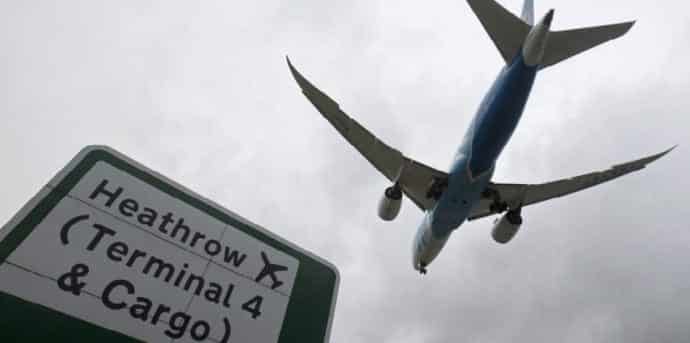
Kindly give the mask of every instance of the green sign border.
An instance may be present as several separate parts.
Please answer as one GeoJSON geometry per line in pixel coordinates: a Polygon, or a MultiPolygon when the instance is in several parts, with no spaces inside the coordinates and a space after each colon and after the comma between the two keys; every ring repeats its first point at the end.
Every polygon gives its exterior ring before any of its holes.
{"type": "MultiPolygon", "coordinates": [[[[127,160],[114,150],[100,146],[91,146],[84,149],[70,165],[76,164],[45,197],[40,200],[27,214],[11,227],[7,225],[4,230],[10,230],[0,244],[0,265],[28,237],[35,228],[97,162],[102,161],[209,215],[214,218],[298,259],[300,264],[294,283],[278,343],[299,342],[324,342],[328,341],[339,281],[339,274],[335,267],[292,245],[267,233],[264,229],[250,225],[172,184],[164,178],[154,175],[143,167],[135,166],[136,162],[127,160]],[[83,159],[76,160],[83,154],[83,159]]],[[[128,342],[137,340],[114,331],[103,328],[40,305],[0,292],[0,342],[43,340],[53,342],[95,341],[106,342],[128,342]]]]}

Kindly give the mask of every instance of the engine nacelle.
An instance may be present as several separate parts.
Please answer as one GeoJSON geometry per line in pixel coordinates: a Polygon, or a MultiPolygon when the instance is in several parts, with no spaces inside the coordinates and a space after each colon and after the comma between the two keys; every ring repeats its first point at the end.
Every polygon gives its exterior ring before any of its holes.
{"type": "Polygon", "coordinates": [[[508,243],[514,237],[518,231],[523,221],[519,210],[511,210],[504,215],[499,219],[494,222],[494,226],[492,232],[492,236],[495,241],[499,243],[504,244],[508,243]]]}
{"type": "Polygon", "coordinates": [[[395,184],[385,190],[384,194],[379,203],[378,210],[378,214],[380,218],[386,221],[391,221],[396,218],[400,211],[402,200],[402,191],[399,185],[395,184]]]}

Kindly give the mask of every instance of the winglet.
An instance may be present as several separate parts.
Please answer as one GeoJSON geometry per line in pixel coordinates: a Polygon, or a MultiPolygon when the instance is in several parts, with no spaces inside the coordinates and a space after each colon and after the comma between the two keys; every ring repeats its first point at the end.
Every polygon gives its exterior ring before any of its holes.
{"type": "Polygon", "coordinates": [[[326,96],[321,92],[312,84],[295,68],[290,59],[288,55],[286,55],[286,60],[292,75],[306,96],[308,94],[305,92],[312,92],[316,91],[320,95],[326,96]]]}
{"type": "Polygon", "coordinates": [[[345,115],[329,115],[329,113],[341,113],[339,105],[327,95],[321,91],[305,78],[293,65],[286,54],[286,60],[292,75],[298,84],[302,91],[302,92],[324,117],[332,123],[339,132],[346,132],[349,128],[349,118],[345,115]]]}
{"type": "Polygon", "coordinates": [[[670,148],[656,155],[656,157],[653,161],[662,157],[666,155],[677,148],[678,147],[678,143],[670,148]]]}
{"type": "Polygon", "coordinates": [[[618,165],[613,166],[613,168],[632,168],[637,170],[645,167],[649,164],[657,160],[666,155],[675,149],[679,145],[674,145],[674,146],[662,152],[646,157],[630,162],[618,165]]]}
{"type": "Polygon", "coordinates": [[[521,15],[521,19],[526,23],[531,26],[534,25],[534,5],[533,0],[525,0],[523,4],[522,14],[521,15]]]}
{"type": "Polygon", "coordinates": [[[294,77],[295,72],[296,74],[296,71],[290,60],[289,55],[286,54],[285,57],[287,63],[294,77]]]}
{"type": "MultiPolygon", "coordinates": [[[[315,102],[312,99],[311,95],[315,95],[319,96],[321,101],[325,101],[329,106],[339,107],[338,104],[308,81],[293,65],[291,61],[286,54],[286,60],[292,75],[300,87],[302,91],[307,97],[310,101],[315,102]]],[[[317,106],[324,104],[315,104],[317,106]]]]}
{"type": "Polygon", "coordinates": [[[295,79],[302,90],[304,90],[304,85],[309,83],[296,69],[293,65],[288,55],[286,55],[285,58],[291,73],[294,79],[295,79]]]}
{"type": "Polygon", "coordinates": [[[288,55],[285,56],[285,57],[291,73],[293,77],[296,81],[302,90],[303,92],[311,88],[315,88],[312,84],[301,75],[296,69],[291,62],[288,55]]]}
{"type": "Polygon", "coordinates": [[[672,147],[662,152],[652,156],[648,157],[648,162],[646,163],[650,163],[657,160],[666,155],[675,149],[678,145],[677,144],[672,147]]]}

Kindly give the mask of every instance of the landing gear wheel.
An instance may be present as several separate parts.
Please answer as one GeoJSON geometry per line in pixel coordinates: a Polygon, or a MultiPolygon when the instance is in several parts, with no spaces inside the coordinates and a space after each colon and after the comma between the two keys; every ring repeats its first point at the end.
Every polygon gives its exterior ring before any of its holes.
{"type": "Polygon", "coordinates": [[[439,200],[445,190],[448,186],[448,179],[446,178],[434,178],[434,180],[431,186],[428,191],[427,190],[426,196],[428,199],[432,199],[439,200]]]}

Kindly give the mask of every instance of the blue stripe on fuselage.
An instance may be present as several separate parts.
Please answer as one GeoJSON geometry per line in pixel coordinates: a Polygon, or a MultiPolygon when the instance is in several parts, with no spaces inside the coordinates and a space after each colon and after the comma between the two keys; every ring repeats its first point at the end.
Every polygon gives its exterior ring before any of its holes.
{"type": "Polygon", "coordinates": [[[512,135],[520,119],[531,90],[538,68],[527,66],[520,55],[509,65],[503,68],[482,102],[472,122],[458,151],[450,171],[448,187],[430,214],[432,218],[432,231],[437,238],[444,237],[464,222],[491,179],[496,160],[512,135]]]}

